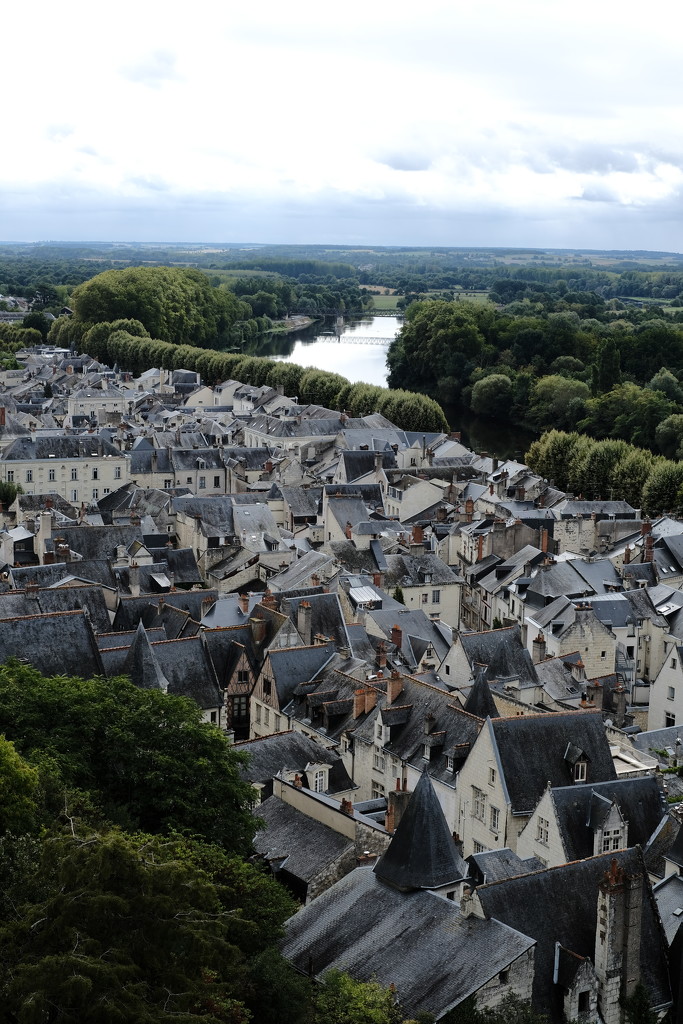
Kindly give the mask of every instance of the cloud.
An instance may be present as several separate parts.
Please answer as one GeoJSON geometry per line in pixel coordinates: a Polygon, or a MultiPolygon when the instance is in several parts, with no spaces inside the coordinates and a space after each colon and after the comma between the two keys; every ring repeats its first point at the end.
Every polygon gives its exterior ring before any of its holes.
{"type": "Polygon", "coordinates": [[[576,197],[579,200],[598,203],[620,203],[619,198],[613,190],[604,184],[596,183],[597,184],[585,186],[580,195],[576,197]]]}
{"type": "Polygon", "coordinates": [[[142,57],[136,61],[123,65],[120,69],[121,75],[128,80],[142,84],[152,88],[159,88],[166,81],[180,80],[181,77],[176,68],[176,54],[166,50],[157,50],[142,57]]]}
{"type": "Polygon", "coordinates": [[[426,156],[407,152],[397,152],[389,154],[375,156],[376,161],[394,170],[411,172],[428,170],[431,166],[432,162],[431,158],[426,156]]]}

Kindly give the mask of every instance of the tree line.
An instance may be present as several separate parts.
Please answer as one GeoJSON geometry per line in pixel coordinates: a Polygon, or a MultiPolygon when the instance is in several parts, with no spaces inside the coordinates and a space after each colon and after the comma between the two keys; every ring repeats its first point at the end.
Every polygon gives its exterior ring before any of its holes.
{"type": "Polygon", "coordinates": [[[596,440],[584,434],[551,429],[529,447],[525,460],[530,468],[552,482],[556,487],[587,499],[622,500],[652,516],[668,513],[680,515],[683,510],[683,462],[675,461],[619,440],[596,440]]]}

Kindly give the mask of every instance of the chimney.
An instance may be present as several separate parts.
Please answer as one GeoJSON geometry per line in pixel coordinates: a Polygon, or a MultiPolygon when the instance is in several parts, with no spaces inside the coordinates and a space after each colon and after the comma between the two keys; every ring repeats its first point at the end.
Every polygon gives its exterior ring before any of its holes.
{"type": "Polygon", "coordinates": [[[593,681],[587,684],[586,689],[588,699],[596,708],[601,710],[603,705],[603,686],[597,681],[593,681]]]}
{"type": "Polygon", "coordinates": [[[631,556],[631,548],[627,545],[624,551],[623,562],[624,566],[630,564],[631,556]]]}
{"type": "Polygon", "coordinates": [[[396,700],[403,690],[403,676],[397,671],[393,669],[387,683],[387,704],[390,705],[396,700]]]}
{"type": "Polygon", "coordinates": [[[130,563],[128,570],[129,580],[129,586],[132,597],[140,597],[140,570],[137,562],[134,561],[130,563]]]}
{"type": "Polygon", "coordinates": [[[532,661],[535,665],[543,662],[546,658],[546,642],[543,634],[539,631],[537,636],[532,643],[532,661]]]}
{"type": "Polygon", "coordinates": [[[394,645],[400,652],[402,645],[402,630],[397,624],[393,624],[391,632],[391,641],[394,645]]]}
{"type": "Polygon", "coordinates": [[[5,407],[0,407],[0,426],[3,427],[6,425],[6,412],[5,407]]]}
{"type": "Polygon", "coordinates": [[[613,690],[614,708],[615,712],[614,717],[614,723],[617,728],[622,728],[626,720],[626,706],[627,692],[621,683],[613,690]]]}
{"type": "Polygon", "coordinates": [[[355,720],[365,713],[365,694],[363,689],[356,689],[354,692],[353,715],[355,720]]]}
{"type": "Polygon", "coordinates": [[[305,645],[310,645],[312,642],[312,607],[308,601],[301,601],[298,607],[297,620],[297,628],[302,638],[305,645]]]}
{"type": "Polygon", "coordinates": [[[253,641],[257,645],[261,645],[264,643],[266,636],[266,624],[265,620],[253,616],[249,621],[251,628],[253,641]]]}
{"type": "Polygon", "coordinates": [[[377,702],[378,692],[373,686],[369,686],[365,688],[364,695],[364,709],[366,714],[375,708],[377,702]]]}
{"type": "Polygon", "coordinates": [[[341,812],[351,817],[354,817],[354,812],[353,803],[349,800],[344,798],[341,802],[340,809],[341,812]]]}
{"type": "Polygon", "coordinates": [[[385,643],[382,640],[378,645],[377,652],[376,663],[379,669],[384,670],[387,664],[386,647],[385,643]]]}
{"type": "Polygon", "coordinates": [[[541,551],[546,555],[548,551],[549,530],[545,527],[541,529],[541,551]]]}
{"type": "Polygon", "coordinates": [[[643,561],[652,563],[654,559],[653,547],[654,549],[654,541],[651,532],[648,532],[645,537],[643,561]]]}
{"type": "Polygon", "coordinates": [[[321,583],[321,579],[319,575],[315,572],[311,577],[311,585],[315,588],[319,587],[321,583]]]}
{"type": "Polygon", "coordinates": [[[379,589],[382,589],[383,585],[383,577],[381,572],[374,572],[373,575],[373,585],[379,589]]]}
{"type": "Polygon", "coordinates": [[[352,536],[352,525],[350,521],[347,521],[345,529],[345,535],[348,540],[351,540],[352,536]]]}
{"type": "Polygon", "coordinates": [[[201,619],[206,615],[216,602],[216,597],[207,597],[202,600],[201,605],[201,619]]]}
{"type": "Polygon", "coordinates": [[[412,794],[402,787],[401,778],[396,778],[396,789],[388,791],[387,798],[387,812],[385,820],[385,826],[387,830],[393,832],[399,825],[412,794]]]}
{"type": "Polygon", "coordinates": [[[264,607],[271,609],[275,609],[276,605],[276,602],[271,590],[267,588],[264,593],[261,603],[264,607]]]}
{"type": "Polygon", "coordinates": [[[35,580],[31,580],[27,582],[25,588],[25,592],[27,596],[32,598],[37,599],[39,588],[39,583],[35,580]]]}
{"type": "Polygon", "coordinates": [[[597,913],[598,926],[596,936],[594,965],[598,984],[599,1008],[604,1024],[621,1024],[624,999],[632,996],[640,980],[640,956],[643,892],[643,879],[638,873],[629,877],[614,857],[599,886],[597,913]]]}
{"type": "Polygon", "coordinates": [[[479,534],[478,538],[477,547],[477,556],[476,561],[478,562],[483,559],[483,534],[479,534]]]}
{"type": "Polygon", "coordinates": [[[249,594],[240,593],[238,596],[238,606],[240,610],[244,615],[248,615],[249,611],[249,594]]]}
{"type": "Polygon", "coordinates": [[[472,498],[467,498],[465,504],[465,511],[466,521],[469,523],[473,521],[474,506],[474,502],[472,498]]]}

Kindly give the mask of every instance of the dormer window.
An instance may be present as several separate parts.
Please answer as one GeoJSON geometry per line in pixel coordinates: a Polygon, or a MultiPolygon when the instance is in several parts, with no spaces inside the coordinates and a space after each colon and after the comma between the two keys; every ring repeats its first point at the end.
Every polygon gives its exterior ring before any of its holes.
{"type": "Polygon", "coordinates": [[[622,830],[620,827],[610,829],[605,829],[602,834],[601,852],[604,853],[621,849],[623,847],[622,830]]]}
{"type": "Polygon", "coordinates": [[[447,764],[447,769],[450,773],[454,771],[454,757],[452,756],[447,756],[446,760],[447,764]]]}
{"type": "Polygon", "coordinates": [[[574,781],[578,783],[585,782],[587,777],[587,762],[584,760],[578,760],[574,767],[574,781]]]}

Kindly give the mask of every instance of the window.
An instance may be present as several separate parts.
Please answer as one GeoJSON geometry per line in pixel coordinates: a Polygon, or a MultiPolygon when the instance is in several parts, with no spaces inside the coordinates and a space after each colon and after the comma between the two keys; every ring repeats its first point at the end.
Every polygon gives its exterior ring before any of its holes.
{"type": "Polygon", "coordinates": [[[373,758],[373,765],[374,769],[383,772],[385,771],[385,757],[380,753],[376,751],[373,758]]]}
{"type": "Polygon", "coordinates": [[[445,673],[446,675],[450,675],[450,666],[451,665],[447,664],[445,666],[445,673]]]}
{"type": "Polygon", "coordinates": [[[98,468],[96,467],[92,469],[92,479],[97,481],[98,477],[98,468]]]}
{"type": "Polygon", "coordinates": [[[423,593],[421,596],[421,603],[423,604],[427,604],[428,602],[428,593],[423,593]]]}
{"type": "Polygon", "coordinates": [[[617,828],[610,830],[604,830],[602,841],[602,851],[603,853],[620,849],[622,844],[621,828],[617,828]]]}
{"type": "Polygon", "coordinates": [[[672,658],[670,667],[673,669],[676,669],[677,665],[677,660],[676,658],[672,658]]]}
{"type": "Polygon", "coordinates": [[[549,821],[540,816],[537,819],[537,829],[536,840],[544,845],[548,845],[549,835],[549,821]]]}
{"type": "Polygon", "coordinates": [[[675,698],[675,689],[673,686],[669,686],[668,688],[667,686],[667,699],[673,701],[675,698]]]}
{"type": "Polygon", "coordinates": [[[498,833],[499,829],[500,817],[500,812],[498,808],[491,806],[490,809],[490,830],[495,833],[498,833]]]}
{"type": "Polygon", "coordinates": [[[276,714],[274,717],[274,728],[275,732],[279,732],[281,727],[281,716],[276,714]]]}
{"type": "Polygon", "coordinates": [[[376,727],[376,735],[377,739],[382,740],[383,738],[383,727],[381,723],[378,723],[376,727]]]}
{"type": "Polygon", "coordinates": [[[324,791],[325,785],[325,772],[321,770],[315,771],[314,780],[314,791],[319,793],[324,791]]]}
{"type": "Polygon", "coordinates": [[[26,482],[32,482],[33,480],[33,471],[29,469],[29,470],[26,471],[26,482]]]}
{"type": "Polygon", "coordinates": [[[105,495],[110,493],[110,488],[106,487],[102,490],[105,495]]]}
{"type": "Polygon", "coordinates": [[[373,781],[372,786],[372,799],[380,799],[385,797],[386,793],[384,786],[377,782],[373,781]]]}
{"type": "Polygon", "coordinates": [[[233,711],[234,721],[245,721],[248,717],[248,698],[245,696],[235,696],[233,699],[233,711]]]}
{"type": "Polygon", "coordinates": [[[48,471],[48,480],[51,482],[55,481],[56,477],[55,469],[52,466],[48,471]]]}
{"type": "Polygon", "coordinates": [[[264,696],[268,697],[271,695],[272,685],[272,681],[268,678],[263,678],[263,688],[264,696]]]}
{"type": "Polygon", "coordinates": [[[248,669],[240,669],[237,673],[237,680],[238,684],[245,685],[250,682],[250,673],[248,669]]]}
{"type": "Polygon", "coordinates": [[[496,769],[489,767],[488,772],[488,782],[491,786],[495,785],[496,779],[496,769]]]}
{"type": "Polygon", "coordinates": [[[164,479],[164,481],[163,485],[164,489],[169,489],[173,487],[173,483],[172,479],[164,479]]]}
{"type": "Polygon", "coordinates": [[[216,488],[220,488],[220,477],[219,475],[215,475],[213,479],[213,487],[216,488]]]}
{"type": "Polygon", "coordinates": [[[605,659],[606,657],[606,651],[602,650],[604,651],[601,651],[601,659],[605,659]]]}
{"type": "Polygon", "coordinates": [[[473,841],[473,852],[476,854],[487,852],[487,847],[477,841],[473,841]]]}
{"type": "Polygon", "coordinates": [[[117,479],[121,479],[121,468],[120,466],[116,466],[114,470],[114,478],[117,479]]]}
{"type": "Polygon", "coordinates": [[[436,604],[440,603],[440,590],[433,590],[432,593],[432,604],[436,604]]]}
{"type": "Polygon", "coordinates": [[[199,489],[206,489],[206,477],[204,476],[200,476],[198,480],[198,483],[199,489]]]}
{"type": "Polygon", "coordinates": [[[73,481],[78,479],[78,471],[76,467],[72,467],[71,470],[71,480],[73,481]]]}
{"type": "Polygon", "coordinates": [[[574,767],[574,782],[585,782],[587,777],[587,761],[578,761],[574,767]]]}
{"type": "Polygon", "coordinates": [[[269,728],[270,722],[270,711],[268,707],[264,707],[264,725],[269,728]]]}
{"type": "Polygon", "coordinates": [[[14,482],[14,471],[11,470],[7,472],[7,481],[10,482],[14,482]]]}
{"type": "Polygon", "coordinates": [[[255,716],[256,724],[260,724],[262,715],[262,708],[260,704],[256,702],[255,707],[255,716]]]}
{"type": "Polygon", "coordinates": [[[211,711],[210,714],[210,719],[212,724],[216,724],[217,720],[217,712],[215,711],[211,711]]]}
{"type": "Polygon", "coordinates": [[[429,761],[431,758],[431,748],[426,742],[423,746],[423,760],[429,761]]]}
{"type": "Polygon", "coordinates": [[[77,501],[78,499],[78,490],[76,489],[72,489],[71,494],[71,500],[73,501],[77,501]]]}
{"type": "Polygon", "coordinates": [[[451,772],[455,771],[454,770],[454,757],[448,755],[446,759],[447,763],[447,770],[451,772]]]}
{"type": "Polygon", "coordinates": [[[92,498],[93,500],[97,500],[99,496],[99,492],[98,488],[93,488],[92,491],[92,498]]]}
{"type": "Polygon", "coordinates": [[[498,979],[501,984],[507,984],[509,980],[509,975],[510,973],[509,968],[503,970],[499,972],[498,979]]]}
{"type": "Polygon", "coordinates": [[[579,1014],[586,1014],[590,1012],[590,990],[580,991],[578,998],[578,1010],[579,1014]]]}
{"type": "Polygon", "coordinates": [[[676,722],[675,714],[667,712],[665,715],[665,727],[667,728],[675,726],[676,722]]]}
{"type": "Polygon", "coordinates": [[[472,811],[473,816],[477,819],[483,821],[485,820],[486,804],[486,794],[476,787],[472,787],[473,808],[472,811]]]}
{"type": "Polygon", "coordinates": [[[192,477],[190,476],[189,475],[186,479],[186,483],[188,484],[192,484],[192,477]]]}

